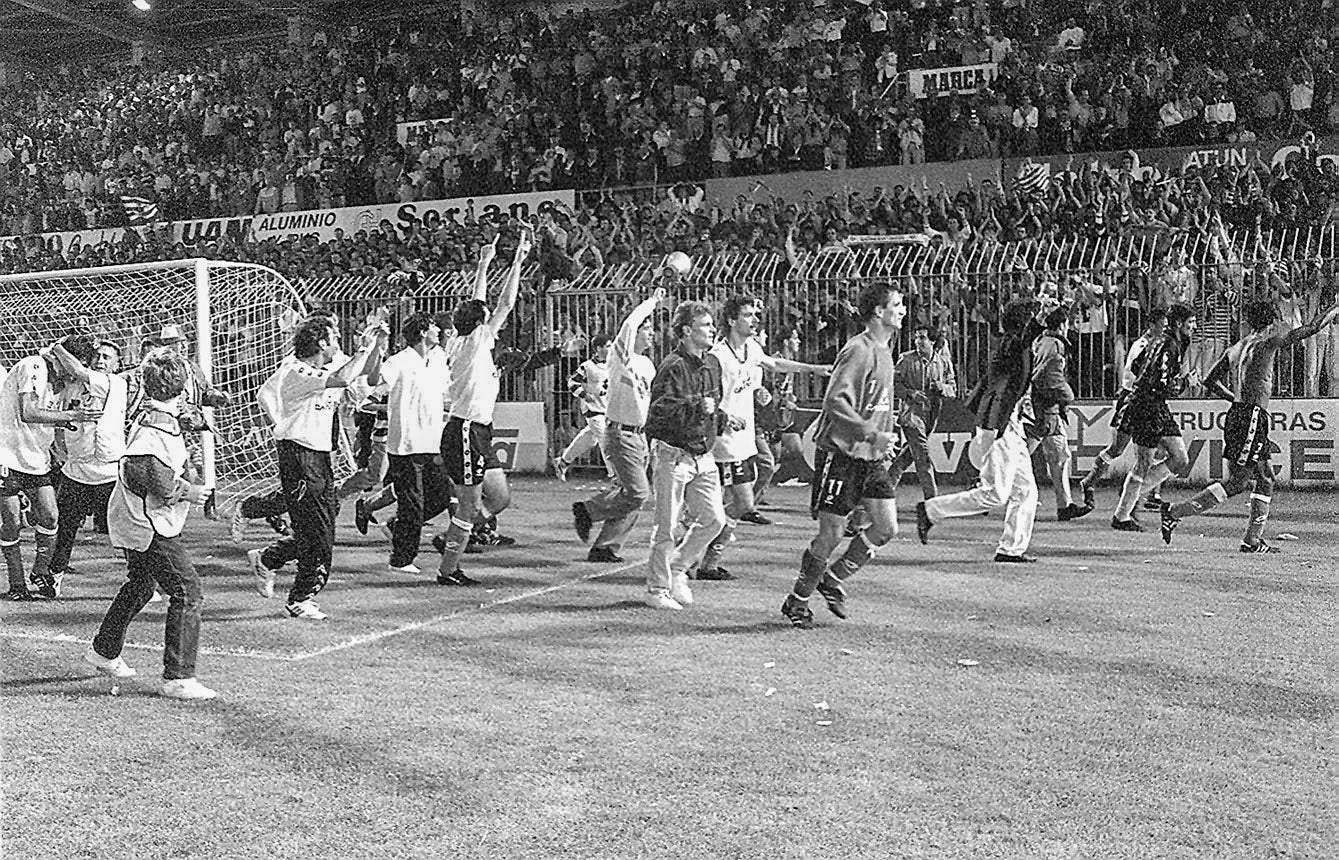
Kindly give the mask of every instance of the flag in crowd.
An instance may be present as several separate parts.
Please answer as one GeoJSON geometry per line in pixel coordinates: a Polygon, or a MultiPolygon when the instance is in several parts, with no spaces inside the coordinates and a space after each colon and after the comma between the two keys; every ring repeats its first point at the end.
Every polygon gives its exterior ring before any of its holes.
{"type": "Polygon", "coordinates": [[[1045,163],[1034,163],[1029,161],[1021,165],[1014,181],[1015,192],[1020,195],[1036,196],[1042,194],[1046,188],[1050,173],[1050,166],[1045,163]]]}
{"type": "Polygon", "coordinates": [[[125,194],[121,196],[121,201],[128,220],[131,225],[147,224],[156,221],[160,215],[157,203],[152,199],[132,194],[125,194]]]}

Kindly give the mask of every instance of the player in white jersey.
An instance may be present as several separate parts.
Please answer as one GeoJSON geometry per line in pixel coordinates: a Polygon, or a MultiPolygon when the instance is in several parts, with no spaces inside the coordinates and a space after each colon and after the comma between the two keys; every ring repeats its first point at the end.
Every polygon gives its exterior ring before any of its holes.
{"type": "Polygon", "coordinates": [[[1166,309],[1158,307],[1149,311],[1144,333],[1130,344],[1122,371],[1120,389],[1113,405],[1113,412],[1110,424],[1113,433],[1111,443],[1099,453],[1090,472],[1080,480],[1079,485],[1083,492],[1084,506],[1091,509],[1095,506],[1095,486],[1108,471],[1111,463],[1120,456],[1128,446],[1131,439],[1129,433],[1120,429],[1135,381],[1142,371],[1150,346],[1162,339],[1167,319],[1166,309]]]}
{"type": "MultiPolygon", "coordinates": [[[[644,353],[649,349],[654,332],[652,317],[655,310],[666,302],[668,291],[659,285],[651,296],[636,306],[622,323],[613,341],[609,366],[609,393],[603,451],[606,463],[614,472],[616,486],[572,505],[575,530],[582,541],[587,540],[594,522],[603,522],[602,527],[588,553],[587,561],[615,563],[624,560],[617,554],[637,520],[639,511],[651,494],[647,473],[649,453],[644,427],[650,402],[650,387],[655,375],[655,365],[644,353]]],[[[667,267],[664,272],[675,272],[667,267]]]]}
{"type": "Polygon", "coordinates": [[[609,388],[609,359],[611,339],[606,335],[598,335],[591,340],[591,357],[580,365],[575,373],[568,379],[569,390],[578,401],[585,423],[583,427],[554,462],[555,472],[560,481],[566,481],[568,470],[573,462],[598,446],[605,461],[606,470],[612,477],[613,473],[605,455],[604,444],[609,388]]]}
{"type": "MultiPolygon", "coordinates": [[[[4,473],[0,485],[0,548],[6,564],[9,588],[6,597],[12,601],[27,601],[35,598],[26,585],[20,542],[20,495],[26,496],[31,505],[29,519],[36,533],[36,553],[30,578],[40,588],[49,581],[50,556],[56,537],[57,513],[52,477],[51,451],[57,427],[97,422],[102,412],[82,407],[63,409],[60,396],[73,375],[49,348],[40,354],[19,360],[9,371],[0,390],[0,466],[4,473]]],[[[93,362],[94,344],[87,336],[68,336],[61,341],[65,352],[83,365],[93,362]]]]}
{"type": "Polygon", "coordinates": [[[448,373],[444,353],[439,348],[439,331],[427,313],[416,312],[401,320],[400,331],[405,347],[385,360],[377,372],[368,375],[370,384],[384,383],[387,397],[387,475],[393,486],[398,507],[394,523],[389,568],[392,572],[416,574],[421,571],[413,562],[418,553],[422,530],[426,471],[439,453],[443,424],[443,409],[448,373]]]}
{"type": "Polygon", "coordinates": [[[86,368],[58,344],[51,351],[71,373],[74,381],[61,396],[67,407],[79,407],[102,412],[98,422],[76,425],[62,429],[66,456],[56,494],[58,525],[48,576],[38,587],[39,597],[58,598],[79,527],[88,515],[105,516],[125,446],[127,387],[125,380],[115,373],[121,350],[116,344],[106,341],[98,343],[92,367],[86,368]]]}
{"type": "Polygon", "coordinates": [[[720,563],[724,550],[732,539],[738,520],[755,509],[754,486],[757,475],[757,444],[755,397],[762,384],[763,370],[786,373],[831,373],[831,367],[799,362],[766,354],[757,338],[760,311],[756,299],[750,296],[736,296],[726,300],[722,313],[722,328],[726,334],[710,349],[709,356],[719,365],[722,384],[721,412],[738,422],[739,427],[729,426],[716,437],[713,453],[720,476],[727,522],[709,545],[697,569],[695,578],[705,580],[726,580],[734,578],[720,563]]]}
{"type": "Polygon", "coordinates": [[[262,385],[258,398],[274,424],[280,483],[291,522],[292,536],[248,553],[259,593],[266,598],[273,597],[276,572],[290,561],[297,561],[297,572],[286,603],[286,613],[295,618],[318,620],[326,618],[315,599],[329,580],[338,503],[331,458],[338,405],[345,387],[358,377],[377,370],[387,329],[379,325],[364,332],[359,352],[344,362],[336,364],[339,340],[338,324],[329,316],[319,315],[308,318],[293,332],[293,352],[262,385]]]}
{"type": "Polygon", "coordinates": [[[517,299],[522,266],[530,251],[533,239],[529,226],[523,224],[515,253],[496,304],[490,312],[487,305],[487,270],[496,252],[496,241],[482,248],[472,298],[461,303],[454,311],[455,336],[447,346],[451,370],[449,387],[450,417],[441,435],[440,451],[448,477],[457,487],[459,506],[441,540],[443,550],[438,575],[439,584],[467,586],[477,583],[460,570],[460,560],[474,526],[502,512],[511,500],[506,476],[492,446],[492,422],[500,384],[493,354],[496,338],[506,324],[517,299]]]}

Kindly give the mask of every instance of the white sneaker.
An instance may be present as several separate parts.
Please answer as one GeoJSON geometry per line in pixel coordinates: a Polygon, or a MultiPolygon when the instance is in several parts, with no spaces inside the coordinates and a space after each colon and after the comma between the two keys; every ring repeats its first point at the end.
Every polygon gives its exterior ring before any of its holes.
{"type": "Polygon", "coordinates": [[[685,608],[693,604],[693,596],[688,583],[688,578],[685,572],[673,576],[673,583],[670,593],[671,598],[685,608]]]}
{"type": "Polygon", "coordinates": [[[123,658],[119,656],[113,659],[108,659],[101,656],[90,646],[84,654],[84,661],[93,666],[102,674],[115,678],[128,678],[136,675],[136,670],[126,664],[123,658]]]}
{"type": "Polygon", "coordinates": [[[554,458],[553,464],[556,476],[560,482],[567,482],[568,478],[568,471],[570,467],[561,456],[554,458]]]}
{"type": "Polygon", "coordinates": [[[648,592],[643,600],[649,607],[660,610],[682,610],[683,606],[666,592],[659,590],[648,592]]]}
{"type": "Polygon", "coordinates": [[[235,508],[230,519],[229,528],[229,532],[232,542],[236,544],[240,544],[245,540],[246,519],[242,514],[240,502],[235,508]]]}
{"type": "Polygon", "coordinates": [[[275,571],[264,566],[262,561],[263,549],[252,549],[247,554],[255,579],[255,586],[258,593],[266,599],[274,597],[275,571]]]}
{"type": "Polygon", "coordinates": [[[294,618],[314,620],[324,620],[328,618],[328,615],[322,612],[318,604],[313,599],[309,598],[297,603],[290,603],[286,606],[286,610],[290,616],[294,618]]]}
{"type": "Polygon", "coordinates": [[[395,573],[401,573],[413,575],[421,574],[421,569],[413,563],[399,566],[388,564],[388,571],[395,573]]]}
{"type": "Polygon", "coordinates": [[[216,697],[216,692],[200,683],[197,679],[193,678],[176,679],[164,681],[161,690],[161,695],[171,698],[185,700],[208,700],[216,697]]]}

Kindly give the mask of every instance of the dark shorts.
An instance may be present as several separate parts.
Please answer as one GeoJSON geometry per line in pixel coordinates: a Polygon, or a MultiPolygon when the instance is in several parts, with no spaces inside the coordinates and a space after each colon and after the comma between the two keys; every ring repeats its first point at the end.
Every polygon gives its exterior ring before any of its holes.
{"type": "Polygon", "coordinates": [[[738,485],[751,485],[756,481],[757,473],[756,464],[757,460],[756,456],[740,461],[717,461],[717,465],[720,475],[722,488],[738,485]]]}
{"type": "Polygon", "coordinates": [[[0,497],[14,497],[24,492],[42,487],[50,487],[54,485],[51,473],[37,475],[31,474],[9,469],[0,480],[0,497]]]}
{"type": "Polygon", "coordinates": [[[811,483],[811,513],[834,513],[845,517],[864,499],[894,499],[896,494],[886,461],[871,461],[852,458],[840,452],[819,448],[815,454],[814,478],[811,483]]]}
{"type": "Polygon", "coordinates": [[[1224,460],[1239,466],[1252,466],[1267,459],[1270,452],[1270,444],[1268,436],[1270,417],[1268,412],[1253,404],[1236,402],[1232,404],[1227,411],[1224,430],[1224,460]]]}
{"type": "Polygon", "coordinates": [[[492,426],[464,420],[453,416],[448,420],[442,434],[441,453],[447,476],[454,483],[464,486],[475,486],[481,484],[486,470],[502,468],[494,452],[492,442],[492,426]]]}
{"type": "Polygon", "coordinates": [[[1165,401],[1157,400],[1147,400],[1131,397],[1128,402],[1122,422],[1117,429],[1129,434],[1136,445],[1146,448],[1156,448],[1164,437],[1181,437],[1181,432],[1165,401]]]}
{"type": "Polygon", "coordinates": [[[1110,423],[1111,429],[1119,431],[1130,401],[1131,391],[1123,389],[1118,395],[1114,402],[1113,412],[1110,423]]]}

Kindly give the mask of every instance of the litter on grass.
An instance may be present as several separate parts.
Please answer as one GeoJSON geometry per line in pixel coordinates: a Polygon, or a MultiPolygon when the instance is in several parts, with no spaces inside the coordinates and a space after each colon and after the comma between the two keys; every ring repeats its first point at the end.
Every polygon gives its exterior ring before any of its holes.
{"type": "Polygon", "coordinates": [[[1202,611],[1202,616],[1208,618],[1215,617],[1215,612],[1204,610],[1206,611],[1202,611]]]}
{"type": "Polygon", "coordinates": [[[764,697],[770,697],[774,695],[777,691],[775,687],[769,687],[764,693],[764,697]]]}
{"type": "Polygon", "coordinates": [[[1079,571],[1087,571],[1091,568],[1087,566],[1081,566],[1076,569],[1079,571]]]}
{"type": "Polygon", "coordinates": [[[956,665],[963,667],[975,667],[980,665],[979,661],[971,659],[959,659],[956,665]]]}
{"type": "Polygon", "coordinates": [[[1277,539],[1286,541],[1299,540],[1298,536],[1290,533],[1280,533],[1277,535],[1277,539]]]}
{"type": "Polygon", "coordinates": [[[763,668],[769,669],[775,667],[776,663],[773,661],[768,661],[763,664],[763,668]]]}
{"type": "Polygon", "coordinates": [[[829,720],[819,720],[815,722],[817,726],[831,726],[833,721],[829,720]]]}
{"type": "Polygon", "coordinates": [[[852,655],[855,653],[851,649],[847,649],[843,648],[845,649],[841,649],[841,653],[844,655],[852,655]]]}
{"type": "Polygon", "coordinates": [[[830,710],[830,706],[825,700],[818,702],[812,704],[816,709],[822,711],[826,711],[830,710]]]}

